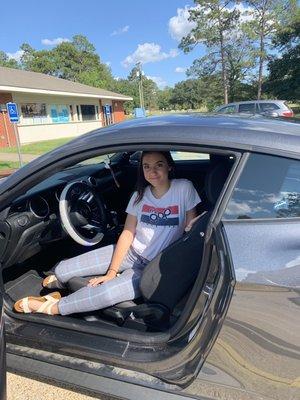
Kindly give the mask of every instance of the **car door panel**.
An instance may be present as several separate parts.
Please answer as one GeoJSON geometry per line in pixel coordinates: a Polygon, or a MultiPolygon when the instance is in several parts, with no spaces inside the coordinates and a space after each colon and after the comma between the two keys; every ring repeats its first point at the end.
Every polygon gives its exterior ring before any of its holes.
{"type": "Polygon", "coordinates": [[[299,323],[300,317],[300,299],[299,295],[300,277],[300,255],[299,180],[299,161],[285,158],[252,154],[247,160],[229,201],[222,221],[228,250],[237,281],[232,299],[222,328],[215,345],[208,357],[207,362],[212,364],[227,377],[226,392],[234,399],[239,391],[245,391],[237,398],[250,399],[298,399],[300,391],[299,375],[300,345],[299,323]]]}
{"type": "Polygon", "coordinates": [[[0,400],[5,400],[6,398],[6,371],[5,352],[5,346],[4,325],[3,304],[3,298],[1,293],[0,296],[0,400]]]}
{"type": "Polygon", "coordinates": [[[227,391],[233,394],[243,388],[246,392],[243,399],[252,399],[253,392],[257,398],[267,399],[298,398],[300,387],[299,381],[300,341],[299,331],[300,309],[299,285],[300,273],[299,256],[300,250],[299,241],[300,225],[292,222],[288,223],[266,223],[250,224],[246,222],[230,226],[230,223],[224,223],[237,279],[235,290],[226,318],[216,344],[208,358],[217,368],[230,377],[235,385],[229,384],[227,391]],[[292,265],[287,270],[287,265],[292,265]]]}

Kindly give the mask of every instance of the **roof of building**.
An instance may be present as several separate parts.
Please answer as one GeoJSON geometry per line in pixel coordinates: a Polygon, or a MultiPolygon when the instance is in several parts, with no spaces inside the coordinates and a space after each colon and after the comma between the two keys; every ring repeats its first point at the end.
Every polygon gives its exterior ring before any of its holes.
{"type": "Polygon", "coordinates": [[[61,95],[84,97],[89,97],[122,100],[132,100],[132,97],[116,93],[102,89],[55,77],[45,74],[4,67],[0,67],[0,91],[23,92],[39,93],[61,95]]]}

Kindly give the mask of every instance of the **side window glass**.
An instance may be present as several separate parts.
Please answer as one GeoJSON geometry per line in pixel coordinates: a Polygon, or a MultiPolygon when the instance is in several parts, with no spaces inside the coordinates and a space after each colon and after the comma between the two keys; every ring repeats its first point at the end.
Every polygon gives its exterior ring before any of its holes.
{"type": "Polygon", "coordinates": [[[255,103],[247,103],[245,104],[240,104],[239,107],[239,112],[251,113],[255,113],[255,103]]]}
{"type": "Polygon", "coordinates": [[[224,215],[224,219],[249,219],[272,218],[300,217],[300,161],[278,157],[256,154],[252,154],[249,159],[235,188],[224,215]]]}
{"type": "Polygon", "coordinates": [[[210,155],[206,153],[199,153],[189,152],[175,151],[171,151],[171,154],[174,161],[186,161],[191,160],[189,161],[196,160],[208,160],[210,159],[210,155]]]}
{"type": "Polygon", "coordinates": [[[281,108],[274,103],[260,103],[259,105],[262,111],[270,111],[275,110],[281,108]]]}
{"type": "Polygon", "coordinates": [[[235,107],[234,105],[230,105],[232,106],[225,107],[219,110],[219,113],[230,114],[230,113],[234,113],[235,111],[235,107]]]}

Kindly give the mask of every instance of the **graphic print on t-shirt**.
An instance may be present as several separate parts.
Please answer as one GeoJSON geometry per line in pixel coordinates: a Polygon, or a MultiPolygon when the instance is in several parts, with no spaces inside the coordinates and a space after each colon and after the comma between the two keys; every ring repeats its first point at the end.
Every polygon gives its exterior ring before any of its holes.
{"type": "Polygon", "coordinates": [[[142,208],[141,222],[153,225],[160,226],[175,226],[179,225],[179,209],[178,205],[175,205],[164,208],[158,208],[144,204],[142,208]]]}

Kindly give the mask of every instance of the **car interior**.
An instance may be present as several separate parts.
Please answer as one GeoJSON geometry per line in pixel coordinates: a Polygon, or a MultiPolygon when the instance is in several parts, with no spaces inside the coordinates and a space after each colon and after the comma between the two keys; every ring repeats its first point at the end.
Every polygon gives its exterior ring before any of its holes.
{"type": "MultiPolygon", "coordinates": [[[[140,286],[142,294],[140,298],[88,313],[75,314],[71,316],[50,316],[39,314],[19,314],[12,310],[14,302],[22,297],[45,295],[51,291],[42,287],[42,280],[52,273],[57,263],[64,259],[76,256],[96,248],[116,243],[124,225],[126,215],[125,210],[130,197],[134,191],[140,154],[139,150],[106,155],[84,161],[56,173],[33,187],[17,199],[7,208],[0,213],[0,260],[3,267],[2,272],[6,303],[11,307],[10,315],[14,318],[37,321],[69,327],[78,326],[83,330],[90,328],[107,328],[119,333],[124,328],[139,332],[166,332],[181,318],[193,286],[196,280],[203,286],[209,271],[201,268],[204,245],[204,235],[212,213],[234,162],[234,156],[229,154],[211,153],[171,152],[175,163],[175,178],[187,178],[192,181],[202,200],[197,210],[200,217],[189,232],[165,249],[148,264],[144,271],[140,286]],[[79,238],[83,239],[84,243],[79,243],[72,238],[63,221],[62,211],[69,212],[79,238]]],[[[85,281],[74,278],[60,294],[65,295],[80,288],[85,281]]],[[[217,275],[216,271],[211,278],[212,284],[217,275]]]]}

